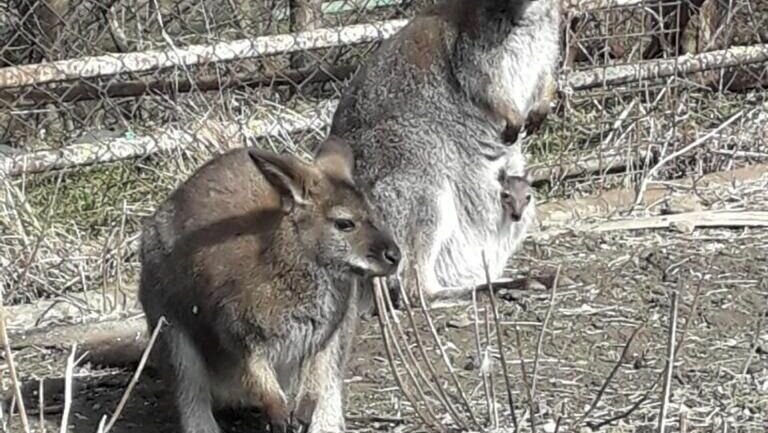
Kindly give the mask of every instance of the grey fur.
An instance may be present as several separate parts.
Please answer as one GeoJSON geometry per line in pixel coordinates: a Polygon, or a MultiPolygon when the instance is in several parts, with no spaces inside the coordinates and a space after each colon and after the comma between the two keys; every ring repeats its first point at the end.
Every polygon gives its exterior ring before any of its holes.
{"type": "Polygon", "coordinates": [[[139,298],[147,318],[149,330],[153,331],[162,315],[170,322],[158,338],[157,360],[174,386],[183,433],[220,433],[213,415],[214,406],[261,406],[274,430],[283,431],[293,415],[310,426],[310,432],[343,432],[342,373],[357,321],[361,282],[366,288],[372,276],[392,275],[399,263],[399,249],[351,178],[352,163],[348,150],[333,138],[312,165],[293,157],[249,149],[232,150],[206,163],[172,193],[144,223],[140,248],[141,272],[139,298]],[[350,231],[348,220],[356,224],[350,231]],[[292,414],[291,402],[297,403],[292,414]]]}
{"type": "Polygon", "coordinates": [[[533,199],[533,190],[530,177],[525,173],[521,175],[508,173],[502,169],[499,174],[499,181],[501,185],[501,190],[500,199],[503,213],[503,217],[511,222],[516,222],[520,220],[526,209],[533,199]]]}
{"type": "Polygon", "coordinates": [[[379,47],[367,60],[344,93],[332,122],[331,132],[344,138],[354,153],[356,178],[368,191],[405,255],[398,274],[408,290],[416,290],[416,278],[431,299],[464,295],[472,287],[485,281],[481,257],[482,250],[487,254],[492,278],[498,278],[512,253],[519,246],[535,213],[533,204],[529,206],[518,224],[501,224],[499,169],[521,172],[526,164],[519,145],[510,145],[503,138],[510,125],[494,108],[505,104],[529,119],[547,104],[559,55],[559,1],[537,0],[522,3],[518,0],[451,0],[418,17],[379,47]],[[501,7],[513,3],[520,7],[501,7]]]}

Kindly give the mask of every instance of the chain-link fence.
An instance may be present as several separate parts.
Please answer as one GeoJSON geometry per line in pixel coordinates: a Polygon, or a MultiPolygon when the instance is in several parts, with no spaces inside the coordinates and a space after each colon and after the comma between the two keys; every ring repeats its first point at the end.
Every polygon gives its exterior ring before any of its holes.
{"type": "MultiPolygon", "coordinates": [[[[286,149],[308,157],[307,149],[324,136],[340,92],[367,54],[431,1],[387,0],[227,0],[0,0],[0,276],[6,303],[30,302],[43,298],[67,298],[73,292],[115,293],[114,301],[134,283],[137,264],[136,243],[140,221],[177,184],[212,154],[252,142],[277,150],[286,149]]],[[[751,0],[589,0],[564,4],[563,55],[557,104],[541,132],[524,140],[542,197],[574,197],[618,186],[630,187],[744,166],[768,159],[765,138],[768,134],[768,2],[751,0]]]]}

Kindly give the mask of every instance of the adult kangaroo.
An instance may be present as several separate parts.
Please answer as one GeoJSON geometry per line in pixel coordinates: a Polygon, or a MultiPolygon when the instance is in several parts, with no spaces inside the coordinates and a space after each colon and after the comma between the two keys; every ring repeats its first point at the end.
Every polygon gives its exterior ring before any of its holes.
{"type": "Polygon", "coordinates": [[[356,180],[368,191],[384,222],[390,227],[404,255],[397,277],[389,277],[390,287],[399,280],[412,295],[419,283],[429,301],[461,297],[486,280],[482,260],[484,251],[492,279],[500,277],[510,256],[520,245],[536,212],[532,201],[517,222],[503,217],[499,199],[502,189],[498,179],[501,168],[516,176],[525,172],[525,160],[516,136],[525,118],[525,127],[535,129],[547,114],[554,91],[554,76],[560,53],[559,35],[560,13],[558,0],[448,0],[424,12],[382,44],[368,57],[343,94],[332,121],[331,133],[343,138],[354,153],[356,180]]]}

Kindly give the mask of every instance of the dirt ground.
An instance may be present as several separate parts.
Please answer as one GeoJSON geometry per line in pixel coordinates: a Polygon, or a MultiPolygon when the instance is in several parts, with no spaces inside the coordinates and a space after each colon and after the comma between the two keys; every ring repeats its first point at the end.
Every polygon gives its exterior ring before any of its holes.
{"type": "MultiPolygon", "coordinates": [[[[534,281],[525,289],[499,292],[500,329],[518,423],[529,432],[530,407],[534,407],[537,431],[553,433],[559,417],[561,432],[601,427],[603,431],[656,431],[663,380],[653,388],[667,361],[671,292],[679,291],[676,342],[681,344],[672,373],[668,419],[676,432],[681,417],[690,431],[768,432],[768,228],[719,228],[690,230],[678,229],[619,231],[599,233],[575,231],[531,238],[510,263],[509,276],[550,277],[560,268],[560,277],[552,304],[550,287],[534,281]],[[581,422],[577,423],[617,365],[618,369],[591,413],[581,422]],[[535,375],[533,369],[538,337],[550,309],[535,375]],[[534,405],[529,405],[527,390],[535,379],[534,405]],[[647,397],[626,418],[621,416],[651,390],[647,397]],[[643,326],[621,356],[632,333],[639,325],[643,326]]],[[[419,419],[396,385],[385,351],[377,319],[363,323],[346,376],[348,428],[353,431],[421,431],[419,419]]],[[[431,315],[438,335],[477,420],[486,423],[487,407],[480,371],[493,371],[500,426],[512,427],[494,325],[490,326],[491,347],[486,353],[485,312],[487,302],[483,296],[478,303],[481,350],[493,360],[478,358],[472,307],[466,305],[434,310],[431,315]]],[[[114,411],[132,374],[132,370],[98,369],[87,365],[76,368],[69,431],[96,432],[101,417],[114,411]]],[[[49,431],[57,430],[63,410],[63,372],[67,353],[25,349],[14,354],[26,391],[27,409],[36,428],[40,414],[37,379],[44,377],[44,423],[49,431]]],[[[176,432],[173,408],[165,386],[148,370],[143,374],[113,432],[176,432]]],[[[748,185],[701,191],[699,197],[705,208],[768,210],[768,177],[748,185]]],[[[467,413],[420,311],[416,310],[416,328],[452,405],[466,421],[467,413]]],[[[228,432],[260,431],[256,412],[231,412],[218,414],[228,432]]],[[[407,338],[396,336],[402,350],[410,348],[421,361],[414,330],[404,312],[398,316],[407,338]]],[[[423,382],[434,417],[449,426],[450,416],[423,382]]],[[[22,431],[16,416],[9,431],[22,431]]],[[[431,375],[422,361],[425,376],[431,375]]]]}

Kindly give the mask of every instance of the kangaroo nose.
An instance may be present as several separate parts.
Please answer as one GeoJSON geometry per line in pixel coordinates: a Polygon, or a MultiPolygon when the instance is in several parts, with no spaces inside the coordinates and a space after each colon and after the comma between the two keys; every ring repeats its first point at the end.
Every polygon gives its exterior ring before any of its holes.
{"type": "Polygon", "coordinates": [[[391,245],[384,249],[383,256],[385,261],[389,264],[395,266],[400,263],[401,257],[401,252],[399,248],[395,245],[391,245]]]}

